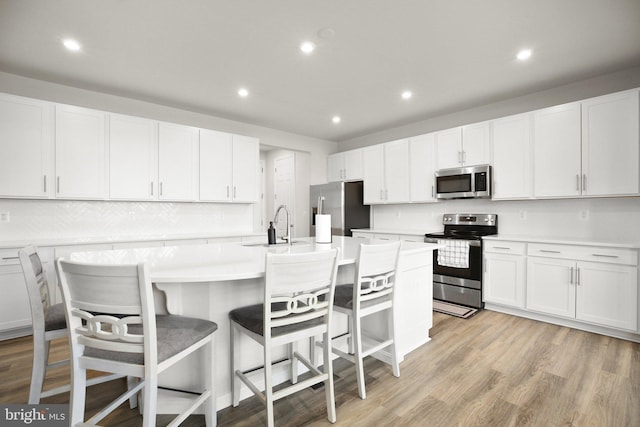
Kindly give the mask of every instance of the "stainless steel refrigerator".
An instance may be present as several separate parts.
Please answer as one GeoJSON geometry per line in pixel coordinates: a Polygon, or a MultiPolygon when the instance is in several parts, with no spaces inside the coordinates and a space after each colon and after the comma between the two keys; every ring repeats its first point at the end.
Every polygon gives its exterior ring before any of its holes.
{"type": "Polygon", "coordinates": [[[356,181],[354,182],[334,182],[326,184],[316,185],[310,186],[310,205],[311,207],[310,236],[315,236],[315,216],[318,212],[318,203],[320,197],[324,197],[323,203],[322,214],[331,214],[331,219],[332,235],[352,236],[352,229],[370,228],[370,206],[363,204],[363,181],[356,181]]]}

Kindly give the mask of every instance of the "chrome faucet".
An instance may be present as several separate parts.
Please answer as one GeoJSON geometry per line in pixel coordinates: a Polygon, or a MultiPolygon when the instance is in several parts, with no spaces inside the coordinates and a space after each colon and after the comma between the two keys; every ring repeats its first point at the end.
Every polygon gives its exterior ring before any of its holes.
{"type": "Polygon", "coordinates": [[[290,214],[286,206],[287,205],[280,205],[277,209],[274,218],[273,222],[277,225],[278,223],[278,219],[280,211],[284,209],[284,210],[286,214],[286,236],[282,237],[284,239],[283,240],[287,241],[290,245],[292,244],[291,237],[291,230],[292,226],[290,223],[290,214]]]}

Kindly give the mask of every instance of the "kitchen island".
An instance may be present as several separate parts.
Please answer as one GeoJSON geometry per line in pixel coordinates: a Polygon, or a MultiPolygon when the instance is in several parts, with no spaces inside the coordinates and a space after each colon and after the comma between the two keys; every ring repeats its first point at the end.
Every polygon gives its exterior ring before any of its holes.
{"type": "MultiPolygon", "coordinates": [[[[229,330],[228,313],[235,308],[262,302],[266,253],[297,253],[340,248],[338,284],[353,282],[354,268],[359,244],[368,242],[350,237],[334,236],[332,244],[316,244],[312,238],[299,239],[292,244],[265,245],[260,244],[219,243],[205,245],[173,246],[72,253],[69,259],[79,262],[102,264],[128,264],[147,262],[152,280],[157,313],[168,313],[208,319],[217,323],[215,360],[216,384],[219,409],[231,405],[229,365],[229,330]]],[[[432,325],[432,250],[438,248],[436,244],[403,242],[399,263],[396,319],[397,349],[400,361],[411,351],[429,341],[429,330],[432,325]]],[[[200,354],[197,353],[161,376],[160,385],[171,389],[198,390],[200,382],[200,354]]],[[[243,369],[258,367],[262,364],[262,353],[258,345],[247,339],[241,343],[244,349],[242,363],[243,369]]],[[[157,406],[163,413],[176,413],[184,404],[178,393],[166,392],[162,404],[157,406]]],[[[365,327],[372,335],[386,334],[386,321],[372,317],[365,327]]],[[[346,316],[335,315],[333,329],[334,336],[346,332],[346,316]]],[[[288,378],[284,369],[274,373],[274,381],[283,381],[288,378]]],[[[285,348],[274,350],[274,361],[285,355],[285,348]]],[[[375,356],[385,361],[389,356],[381,352],[375,356]]],[[[249,390],[243,389],[242,398],[252,395],[249,390]]]]}

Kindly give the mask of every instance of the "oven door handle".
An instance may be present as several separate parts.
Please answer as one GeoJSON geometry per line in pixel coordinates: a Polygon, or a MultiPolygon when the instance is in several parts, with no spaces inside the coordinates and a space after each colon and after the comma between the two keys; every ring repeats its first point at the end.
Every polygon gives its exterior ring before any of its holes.
{"type": "Polygon", "coordinates": [[[458,240],[467,241],[469,244],[469,246],[478,247],[482,246],[481,245],[481,241],[479,240],[475,240],[455,239],[448,239],[444,238],[440,239],[425,237],[424,242],[429,243],[437,243],[439,239],[440,240],[458,240]]]}

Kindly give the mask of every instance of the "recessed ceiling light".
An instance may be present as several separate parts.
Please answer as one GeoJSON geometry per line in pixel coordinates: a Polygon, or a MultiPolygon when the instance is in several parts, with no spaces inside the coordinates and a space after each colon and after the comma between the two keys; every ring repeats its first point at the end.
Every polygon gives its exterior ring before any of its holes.
{"type": "Polygon", "coordinates": [[[309,41],[305,41],[300,45],[300,49],[303,53],[308,54],[309,54],[314,51],[315,47],[316,47],[314,43],[309,41]]]}
{"type": "Polygon", "coordinates": [[[249,95],[249,91],[245,88],[240,88],[238,91],[238,95],[242,97],[247,97],[249,95]]]}
{"type": "Polygon", "coordinates": [[[341,122],[341,117],[337,116],[335,116],[332,118],[332,122],[336,124],[341,122]]]}
{"type": "Polygon", "coordinates": [[[81,48],[80,44],[75,40],[73,39],[65,39],[64,41],[63,39],[63,44],[68,50],[76,52],[80,50],[81,48]]]}
{"type": "Polygon", "coordinates": [[[408,91],[403,91],[401,95],[403,99],[407,100],[411,98],[412,96],[412,92],[407,90],[408,91]]]}
{"type": "Polygon", "coordinates": [[[529,49],[524,49],[520,51],[519,51],[517,55],[517,59],[521,61],[524,61],[530,58],[532,54],[532,51],[529,49]]]}

